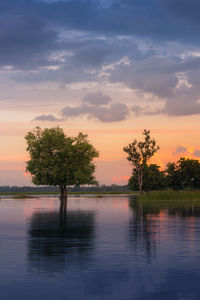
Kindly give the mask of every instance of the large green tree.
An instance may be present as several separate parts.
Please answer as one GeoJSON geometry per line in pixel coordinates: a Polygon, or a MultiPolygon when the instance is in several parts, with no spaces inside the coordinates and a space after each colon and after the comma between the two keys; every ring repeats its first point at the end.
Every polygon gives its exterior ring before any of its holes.
{"type": "MultiPolygon", "coordinates": [[[[146,164],[143,169],[143,190],[145,191],[160,190],[166,188],[166,182],[165,175],[164,171],[160,171],[160,166],[153,164],[148,165],[146,164]]],[[[139,189],[138,177],[138,173],[137,169],[133,169],[132,175],[129,180],[128,185],[131,189],[131,190],[135,191],[139,189]]]]}
{"type": "Polygon", "coordinates": [[[167,179],[167,183],[170,188],[177,189],[200,189],[200,163],[198,160],[187,158],[182,157],[175,163],[168,163],[166,170],[167,179]]]}
{"type": "Polygon", "coordinates": [[[27,133],[25,138],[27,143],[27,150],[30,156],[30,159],[27,163],[26,169],[32,176],[33,183],[37,185],[48,185],[59,186],[61,198],[62,199],[67,197],[67,186],[77,185],[92,184],[96,183],[94,176],[95,166],[93,162],[93,158],[98,157],[98,152],[88,140],[87,135],[80,133],[75,137],[70,137],[66,136],[60,127],[55,127],[43,130],[39,127],[38,127],[27,133]]]}
{"type": "Polygon", "coordinates": [[[127,158],[131,163],[134,169],[136,170],[138,178],[139,190],[141,194],[143,191],[143,174],[144,168],[147,163],[152,156],[159,150],[159,146],[156,146],[156,141],[150,137],[150,131],[145,129],[143,132],[144,137],[144,141],[139,141],[139,142],[135,139],[127,146],[122,149],[128,154],[127,158]]]}

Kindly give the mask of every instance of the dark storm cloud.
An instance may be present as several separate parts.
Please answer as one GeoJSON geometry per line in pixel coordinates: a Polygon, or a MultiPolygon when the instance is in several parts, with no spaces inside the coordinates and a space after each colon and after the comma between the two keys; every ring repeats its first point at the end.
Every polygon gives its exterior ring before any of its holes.
{"type": "Polygon", "coordinates": [[[114,55],[116,51],[113,47],[113,46],[108,44],[104,41],[99,40],[93,41],[85,41],[75,49],[72,50],[75,50],[74,56],[72,58],[72,63],[80,67],[85,66],[89,67],[94,68],[101,66],[106,60],[108,56],[114,55]]]}
{"type": "Polygon", "coordinates": [[[0,15],[0,65],[5,66],[7,65],[25,69],[36,68],[41,66],[48,65],[47,57],[51,52],[53,50],[57,49],[59,45],[55,31],[45,26],[45,22],[41,19],[35,16],[31,16],[13,15],[7,14],[9,15],[0,15]]]}
{"type": "Polygon", "coordinates": [[[11,76],[11,78],[19,82],[27,82],[38,83],[51,81],[52,82],[60,82],[64,84],[67,84],[79,82],[88,82],[93,81],[95,80],[96,72],[92,73],[92,74],[85,69],[84,68],[76,67],[70,62],[63,65],[63,64],[57,67],[59,68],[54,70],[52,69],[43,69],[37,70],[34,72],[22,72],[24,73],[18,72],[11,76]]]}
{"type": "MultiPolygon", "coordinates": [[[[91,38],[92,42],[86,41],[80,45],[77,38],[76,43],[70,45],[68,37],[64,44],[62,34],[64,30],[77,30],[82,32],[98,35],[105,37],[124,35],[143,37],[165,41],[179,40],[184,42],[188,39],[194,38],[194,44],[198,43],[198,38],[200,22],[197,17],[195,22],[190,20],[186,13],[187,9],[192,14],[197,15],[199,4],[194,1],[186,2],[162,0],[131,0],[111,1],[108,6],[101,5],[102,1],[80,0],[46,2],[33,0],[8,0],[0,2],[0,64],[26,68],[49,65],[48,56],[52,51],[61,50],[67,50],[71,49],[74,53],[72,57],[72,63],[80,66],[84,64],[90,67],[101,66],[107,56],[113,57],[113,52],[119,52],[122,57],[122,45],[103,43],[103,39],[100,41],[91,38]],[[180,6],[180,11],[176,8],[180,6]]],[[[124,44],[124,56],[131,52],[131,44],[128,46],[124,44]]]]}
{"type": "Polygon", "coordinates": [[[189,22],[198,26],[200,25],[199,15],[200,7],[200,2],[195,0],[189,0],[191,1],[185,0],[162,0],[161,3],[162,1],[163,8],[167,10],[173,16],[189,22]]]}
{"type": "MultiPolygon", "coordinates": [[[[123,83],[131,89],[144,93],[149,93],[165,102],[163,109],[154,110],[134,105],[132,111],[137,115],[143,114],[150,115],[160,113],[177,116],[195,114],[200,114],[199,94],[200,90],[200,57],[187,57],[187,51],[198,49],[199,43],[200,17],[200,2],[193,0],[189,1],[183,0],[112,0],[108,1],[100,0],[70,0],[66,1],[18,0],[0,1],[0,67],[13,71],[11,79],[23,82],[30,82],[35,83],[49,81],[66,83],[83,82],[109,81],[113,83],[123,83]],[[184,73],[187,82],[180,87],[179,73],[184,73]],[[126,56],[128,63],[117,63],[126,56]],[[175,45],[180,48],[176,49],[175,45]]],[[[128,116],[126,104],[108,104],[99,108],[99,115],[96,110],[97,102],[93,108],[90,102],[84,102],[78,107],[69,107],[65,111],[67,117],[69,113],[79,115],[86,115],[102,121],[114,120],[114,112],[117,120],[123,120],[128,116]],[[121,105],[122,117],[117,113],[121,105]]]]}
{"type": "MultiPolygon", "coordinates": [[[[61,30],[78,30],[87,33],[91,33],[100,34],[104,36],[131,35],[140,37],[145,37],[162,41],[184,41],[189,40],[195,44],[200,43],[198,38],[200,26],[199,9],[200,4],[196,1],[164,0],[129,0],[113,1],[113,4],[108,7],[101,5],[101,1],[81,0],[48,2],[32,0],[7,0],[0,2],[0,63],[11,65],[21,64],[28,65],[28,58],[36,63],[45,64],[45,59],[44,54],[48,54],[52,50],[64,48],[60,43],[61,39],[60,36],[61,30]]],[[[83,49],[77,50],[73,58],[75,62],[79,63],[85,62],[94,66],[98,65],[102,62],[104,57],[109,51],[109,47],[100,48],[98,42],[93,47],[93,52],[89,44],[83,49]]]]}
{"type": "MultiPolygon", "coordinates": [[[[140,60],[153,53],[152,51],[146,51],[145,53],[141,53],[134,41],[125,38],[121,39],[100,39],[89,36],[85,37],[82,35],[74,36],[68,33],[64,41],[57,43],[57,47],[53,48],[54,44],[52,46],[46,53],[46,55],[41,56],[39,68],[34,68],[35,59],[34,58],[34,52],[32,57],[28,55],[27,59],[36,72],[28,72],[31,70],[21,73],[16,73],[11,77],[18,81],[32,82],[55,81],[68,83],[75,82],[80,82],[95,81],[99,71],[101,71],[102,67],[120,61],[124,56],[140,60]],[[57,67],[55,69],[51,68],[53,66],[57,67]]],[[[19,61],[17,61],[18,65],[19,61]]]]}
{"type": "Polygon", "coordinates": [[[61,26],[73,30],[81,30],[106,34],[136,35],[140,37],[149,37],[154,39],[167,40],[183,40],[187,39],[195,42],[197,36],[200,28],[199,10],[200,6],[198,2],[194,0],[190,1],[174,0],[127,0],[113,1],[112,5],[105,7],[105,5],[101,5],[101,1],[81,0],[61,1],[49,2],[29,0],[8,0],[0,2],[0,11],[4,14],[13,14],[28,15],[33,14],[56,26],[61,26]]]}

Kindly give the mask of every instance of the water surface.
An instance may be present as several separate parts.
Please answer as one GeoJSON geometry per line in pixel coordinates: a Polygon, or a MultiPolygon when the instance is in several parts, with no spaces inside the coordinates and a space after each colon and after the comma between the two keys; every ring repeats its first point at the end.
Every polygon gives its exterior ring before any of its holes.
{"type": "Polygon", "coordinates": [[[166,299],[200,299],[200,205],[189,202],[178,202],[172,205],[164,202],[158,205],[143,204],[129,196],[107,196],[100,198],[92,196],[81,196],[68,198],[67,208],[61,207],[58,199],[53,197],[18,200],[4,199],[0,201],[0,300],[23,299],[49,299],[68,300],[79,299],[166,299]]]}

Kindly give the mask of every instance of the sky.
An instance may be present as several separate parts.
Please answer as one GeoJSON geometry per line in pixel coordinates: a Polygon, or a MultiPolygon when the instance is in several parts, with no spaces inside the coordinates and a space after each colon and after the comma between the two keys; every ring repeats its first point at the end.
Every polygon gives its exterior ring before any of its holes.
{"type": "Polygon", "coordinates": [[[0,7],[0,161],[0,185],[31,185],[31,178],[25,171],[28,158],[24,136],[37,125],[43,128],[57,126],[62,127],[67,135],[75,137],[80,131],[88,135],[89,139],[101,154],[96,161],[96,178],[102,184],[126,184],[131,172],[131,167],[122,148],[135,139],[142,140],[142,132],[145,128],[150,130],[160,149],[151,161],[164,168],[169,161],[175,161],[182,156],[200,159],[200,41],[199,37],[200,27],[200,2],[193,0],[48,0],[0,0],[0,7]]]}

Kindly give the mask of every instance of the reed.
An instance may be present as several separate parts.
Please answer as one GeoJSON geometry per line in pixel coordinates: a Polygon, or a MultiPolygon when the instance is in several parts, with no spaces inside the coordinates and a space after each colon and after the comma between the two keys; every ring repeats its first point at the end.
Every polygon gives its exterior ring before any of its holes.
{"type": "Polygon", "coordinates": [[[181,200],[200,200],[200,190],[185,190],[177,191],[169,190],[165,190],[163,191],[154,191],[142,194],[139,198],[141,200],[181,200]]]}

